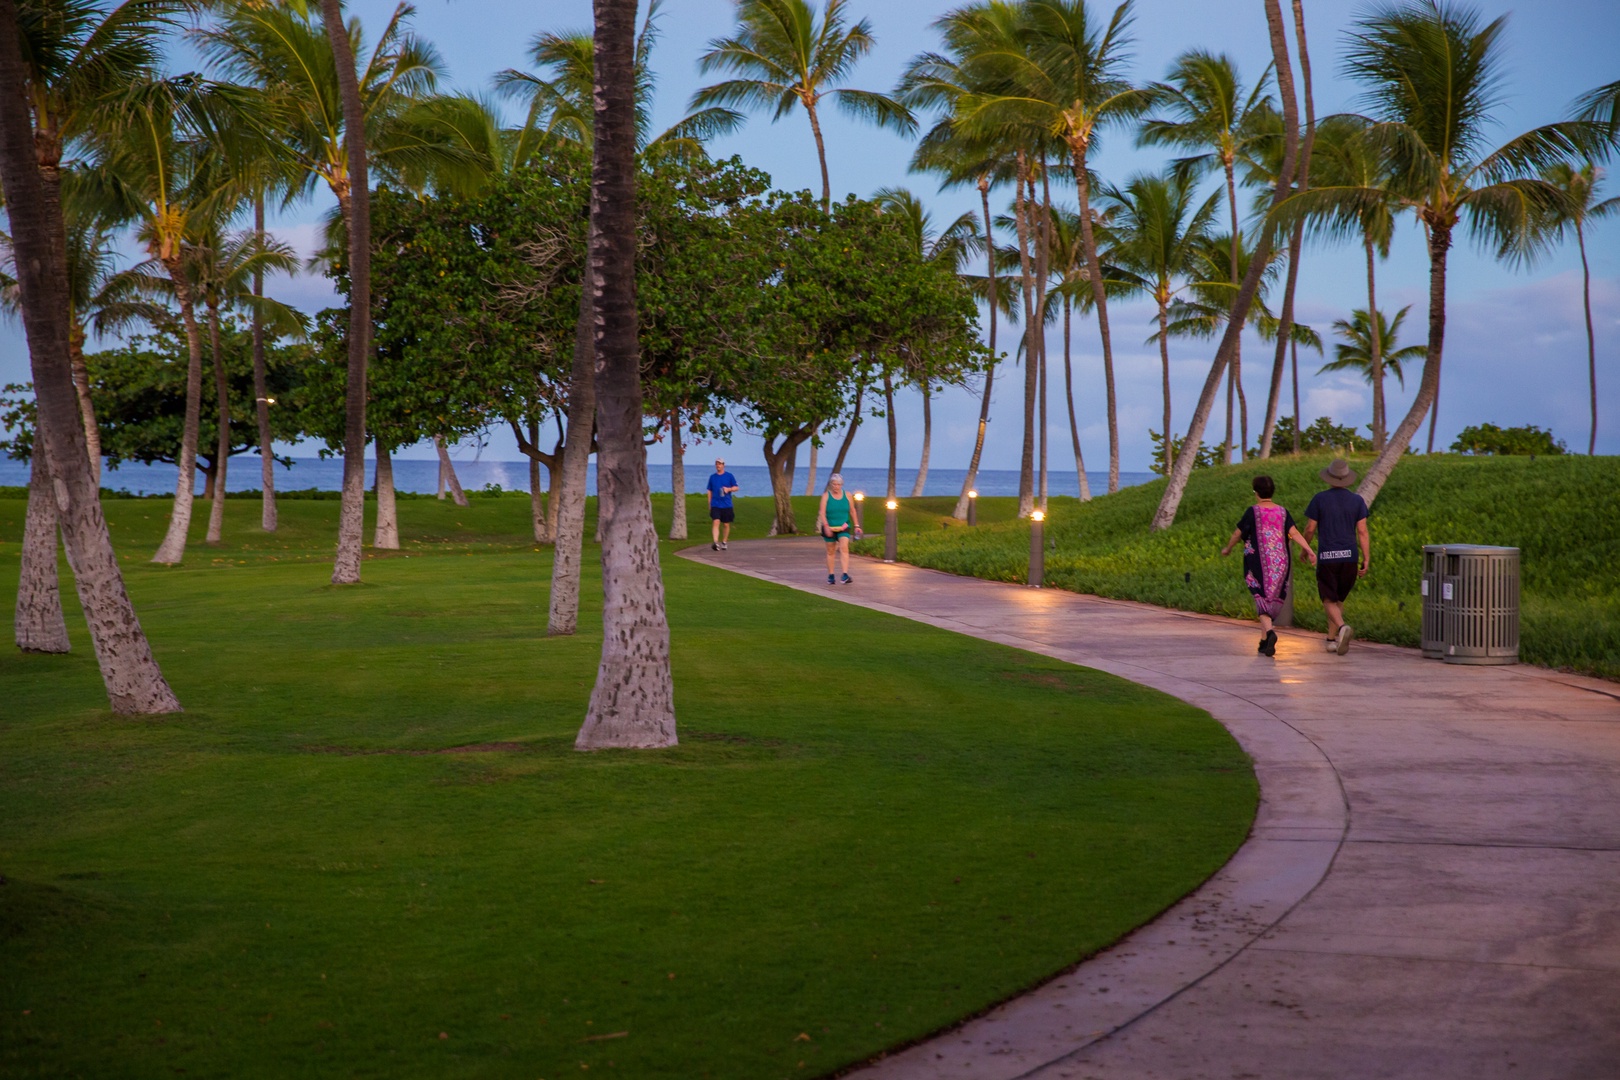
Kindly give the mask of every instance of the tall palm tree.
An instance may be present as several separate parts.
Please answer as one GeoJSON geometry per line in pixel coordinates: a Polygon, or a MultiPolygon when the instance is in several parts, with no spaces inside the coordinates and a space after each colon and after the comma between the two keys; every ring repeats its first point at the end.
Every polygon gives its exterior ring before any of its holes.
{"type": "Polygon", "coordinates": [[[816,146],[821,175],[824,207],[831,205],[831,189],[819,109],[823,97],[832,96],[845,113],[909,135],[917,126],[909,110],[889,95],[839,86],[874,45],[869,19],[846,25],[845,0],[828,0],[819,20],[808,0],[737,0],[737,31],[731,36],[711,40],[699,62],[701,72],[733,72],[737,77],[700,89],[691,99],[694,108],[735,106],[772,109],[773,122],[800,106],[805,110],[816,146]]]}
{"type": "MultiPolygon", "coordinates": [[[[1079,498],[1083,502],[1091,500],[1091,493],[1081,446],[1075,402],[1072,363],[1072,322],[1075,309],[1086,310],[1090,300],[1089,281],[1084,266],[1083,244],[1077,214],[1064,207],[1055,207],[1049,217],[1052,254],[1052,267],[1055,284],[1048,296],[1048,310],[1055,306],[1062,314],[1064,392],[1076,469],[1079,498]]],[[[1049,310],[1046,314],[1048,322],[1055,314],[1049,310]]]]}
{"type": "MultiPolygon", "coordinates": [[[[72,101],[79,92],[99,83],[103,90],[123,82],[131,68],[120,68],[87,39],[102,25],[102,11],[88,4],[73,7],[81,20],[21,18],[15,0],[0,0],[0,102],[29,102],[29,108],[0,108],[0,188],[11,219],[21,309],[30,352],[41,445],[59,507],[56,514],[73,560],[74,578],[110,702],[115,713],[143,714],[179,711],[180,704],[161,674],[126,591],[92,479],[69,361],[66,272],[57,159],[39,152],[65,133],[48,101],[72,101]],[[59,63],[42,61],[42,57],[66,58],[59,63]],[[92,59],[89,70],[75,62],[92,59]]],[[[52,501],[42,482],[36,505],[52,501]]]]}
{"type": "Polygon", "coordinates": [[[1020,8],[1023,23],[1020,47],[988,51],[974,62],[990,69],[992,84],[998,77],[1008,84],[1004,90],[965,95],[957,105],[962,125],[970,132],[993,132],[1016,124],[1040,132],[1063,148],[1076,184],[1082,237],[1103,354],[1110,447],[1109,492],[1118,491],[1119,445],[1115,383],[1106,294],[1091,213],[1089,158],[1102,131],[1136,117],[1148,104],[1144,92],[1132,86],[1124,74],[1132,15],[1130,0],[1116,8],[1111,18],[1101,26],[1086,0],[1027,0],[1020,8]]]}
{"type": "MultiPolygon", "coordinates": [[[[1229,56],[1195,48],[1175,59],[1166,80],[1148,88],[1153,107],[1163,113],[1146,119],[1138,131],[1138,145],[1170,146],[1190,152],[1175,162],[1177,170],[1195,178],[1218,166],[1224,179],[1229,219],[1229,272],[1231,281],[1237,281],[1238,248],[1242,241],[1237,198],[1237,164],[1273,135],[1267,122],[1276,113],[1269,95],[1270,67],[1245,91],[1234,60],[1229,56]]],[[[1224,459],[1229,461],[1233,444],[1233,397],[1236,393],[1240,422],[1239,445],[1246,456],[1248,430],[1246,400],[1241,381],[1241,348],[1234,352],[1228,375],[1224,459]]]]}
{"type": "Polygon", "coordinates": [[[595,0],[596,38],[594,99],[596,103],[587,279],[599,372],[596,385],[599,431],[599,497],[602,516],[603,640],[601,659],[586,718],[576,738],[576,749],[663,747],[677,743],[667,619],[646,472],[636,306],[636,186],[635,31],[636,0],[595,0]]]}
{"type": "Polygon", "coordinates": [[[1585,227],[1587,222],[1620,214],[1620,196],[1601,201],[1595,200],[1604,172],[1589,161],[1578,166],[1566,161],[1553,164],[1542,171],[1542,177],[1559,190],[1564,197],[1544,226],[1558,236],[1572,230],[1577,240],[1583,271],[1583,300],[1588,350],[1591,422],[1588,453],[1594,456],[1598,414],[1597,378],[1590,290],[1590,274],[1585,241],[1585,227]]]}
{"type": "Polygon", "coordinates": [[[1384,312],[1369,313],[1366,309],[1356,309],[1349,320],[1334,320],[1333,329],[1342,340],[1335,347],[1335,359],[1321,367],[1318,373],[1346,371],[1360,373],[1371,386],[1387,371],[1393,374],[1404,389],[1404,364],[1422,357],[1427,353],[1424,345],[1401,347],[1397,344],[1401,327],[1411,305],[1407,305],[1396,312],[1392,319],[1387,319],[1384,312]]]}
{"type": "MultiPolygon", "coordinates": [[[[923,262],[940,262],[954,273],[962,274],[968,257],[980,249],[982,242],[974,213],[963,213],[942,229],[936,231],[931,215],[916,196],[904,187],[885,187],[874,194],[874,201],[887,213],[895,216],[923,262]]],[[[910,497],[922,496],[929,466],[931,438],[931,386],[926,368],[914,364],[909,378],[917,383],[923,395],[924,415],[923,445],[917,474],[910,497]]],[[[891,444],[891,462],[897,449],[891,444]]]]}
{"type": "MultiPolygon", "coordinates": [[[[1317,129],[1311,165],[1313,186],[1389,192],[1390,158],[1379,145],[1367,120],[1353,114],[1326,117],[1317,129]]],[[[1331,210],[1312,221],[1318,234],[1333,237],[1354,237],[1363,247],[1366,266],[1369,319],[1381,321],[1376,294],[1376,262],[1388,257],[1394,231],[1397,204],[1392,193],[1381,199],[1364,198],[1342,213],[1331,210]]],[[[1381,453],[1387,440],[1388,419],[1384,393],[1382,343],[1378,335],[1369,337],[1369,370],[1373,400],[1372,433],[1375,453],[1381,453]]]]}
{"type": "Polygon", "coordinates": [[[1163,393],[1163,422],[1166,476],[1170,469],[1172,418],[1169,348],[1169,312],[1171,303],[1195,283],[1195,262],[1206,245],[1212,221],[1217,210],[1218,191],[1198,203],[1195,182],[1182,170],[1171,170],[1162,175],[1137,174],[1122,188],[1107,188],[1104,205],[1112,212],[1108,260],[1133,276],[1135,287],[1152,297],[1156,307],[1163,393]]]}
{"type": "Polygon", "coordinates": [[[1427,415],[1437,408],[1445,331],[1447,262],[1455,231],[1461,224],[1508,260],[1528,260],[1547,240],[1533,225],[1556,213],[1565,198],[1539,171],[1565,160],[1601,158],[1609,149],[1609,134],[1598,122],[1574,120],[1537,127],[1491,149],[1485,139],[1498,105],[1505,16],[1484,24],[1477,12],[1438,0],[1406,0],[1380,6],[1354,25],[1345,62],[1348,73],[1363,84],[1374,113],[1373,136],[1392,158],[1389,189],[1348,186],[1295,194],[1295,213],[1323,212],[1336,207],[1351,214],[1394,196],[1426,227],[1430,267],[1429,336],[1423,373],[1415,401],[1357,490],[1371,503],[1427,415]]]}

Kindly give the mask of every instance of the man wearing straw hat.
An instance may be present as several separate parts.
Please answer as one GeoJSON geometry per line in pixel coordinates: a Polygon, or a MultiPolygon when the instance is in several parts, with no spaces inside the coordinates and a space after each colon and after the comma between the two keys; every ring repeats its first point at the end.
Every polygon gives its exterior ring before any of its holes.
{"type": "Polygon", "coordinates": [[[1319,534],[1316,573],[1318,593],[1328,620],[1327,650],[1343,656],[1349,649],[1355,631],[1345,622],[1343,605],[1358,580],[1367,574],[1370,563],[1370,540],[1367,522],[1368,508],[1361,496],[1350,489],[1357,481],[1357,475],[1344,459],[1336,459],[1318,475],[1329,487],[1315,495],[1307,508],[1304,535],[1308,542],[1319,534]]]}

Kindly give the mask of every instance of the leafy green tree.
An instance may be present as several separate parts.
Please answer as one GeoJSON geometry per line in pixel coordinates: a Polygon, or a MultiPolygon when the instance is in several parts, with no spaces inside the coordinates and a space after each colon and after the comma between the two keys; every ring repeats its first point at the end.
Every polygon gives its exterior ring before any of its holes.
{"type": "Polygon", "coordinates": [[[700,89],[691,100],[694,108],[737,106],[773,110],[773,122],[800,106],[805,110],[815,142],[821,174],[823,206],[831,208],[832,196],[820,115],[821,100],[830,95],[845,113],[908,134],[915,130],[915,121],[907,107],[885,94],[836,85],[848,79],[857,63],[875,45],[869,20],[862,19],[851,26],[846,23],[845,0],[828,0],[819,20],[809,0],[737,0],[737,31],[731,36],[712,40],[699,62],[701,72],[733,72],[737,77],[700,89]]]}
{"type": "Polygon", "coordinates": [[[1589,436],[1588,455],[1594,455],[1598,415],[1597,373],[1590,290],[1590,273],[1585,240],[1586,223],[1620,214],[1620,196],[1598,201],[1597,194],[1604,172],[1589,161],[1578,167],[1568,162],[1559,162],[1542,170],[1542,177],[1561,192],[1564,197],[1541,226],[1556,235],[1575,233],[1582,264],[1583,276],[1583,304],[1588,347],[1591,423],[1589,436]]]}
{"type": "Polygon", "coordinates": [[[1505,429],[1490,423],[1464,427],[1450,448],[1453,452],[1480,455],[1518,456],[1535,455],[1553,456],[1567,454],[1567,448],[1563,442],[1555,439],[1551,431],[1531,425],[1505,429]]]}
{"type": "Polygon", "coordinates": [[[1336,210],[1352,214],[1395,197],[1422,222],[1426,232],[1430,267],[1429,337],[1422,379],[1414,403],[1357,489],[1371,503],[1426,416],[1437,409],[1446,319],[1446,271],[1455,229],[1463,225],[1504,259],[1522,261],[1534,255],[1544,240],[1533,226],[1562,205],[1563,195],[1539,171],[1569,159],[1598,159],[1608,152],[1611,137],[1598,122],[1576,120],[1537,127],[1491,149],[1486,137],[1498,106],[1505,16],[1484,24],[1477,12],[1437,0],[1410,0],[1379,6],[1355,24],[1346,58],[1347,71],[1365,86],[1374,111],[1373,136],[1391,158],[1391,179],[1387,188],[1321,188],[1293,196],[1295,214],[1336,210]]]}

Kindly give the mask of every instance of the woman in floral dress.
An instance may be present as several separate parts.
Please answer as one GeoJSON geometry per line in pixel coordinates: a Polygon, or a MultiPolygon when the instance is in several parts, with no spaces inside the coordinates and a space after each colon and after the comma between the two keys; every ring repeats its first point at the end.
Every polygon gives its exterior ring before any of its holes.
{"type": "Polygon", "coordinates": [[[1254,505],[1247,509],[1221,553],[1223,557],[1229,555],[1239,541],[1243,541],[1245,582],[1253,597],[1263,634],[1257,651],[1262,655],[1274,657],[1277,639],[1272,620],[1280,613],[1290,578],[1289,540],[1298,545],[1307,561],[1314,563],[1315,554],[1286,509],[1271,500],[1276,486],[1269,476],[1261,475],[1254,478],[1252,485],[1256,498],[1254,505]]]}

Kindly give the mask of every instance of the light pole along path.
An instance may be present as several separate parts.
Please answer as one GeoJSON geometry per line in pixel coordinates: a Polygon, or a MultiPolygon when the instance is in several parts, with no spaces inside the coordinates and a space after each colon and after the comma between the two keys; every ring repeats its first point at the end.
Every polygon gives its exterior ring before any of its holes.
{"type": "Polygon", "coordinates": [[[820,539],[737,542],[725,554],[689,547],[682,557],[1114,674],[1205,708],[1230,731],[1254,760],[1262,798],[1250,836],[1227,866],[1165,914],[1064,974],[976,1019],[853,1071],[868,1080],[1059,1078],[1371,1078],[1620,1078],[1620,685],[1528,667],[1458,667],[1420,658],[1416,650],[1359,643],[1344,657],[1327,654],[1317,634],[1283,630],[1275,660],[1255,655],[1255,624],[1046,589],[1037,590],[862,559],[852,586],[818,585],[820,539]]]}

